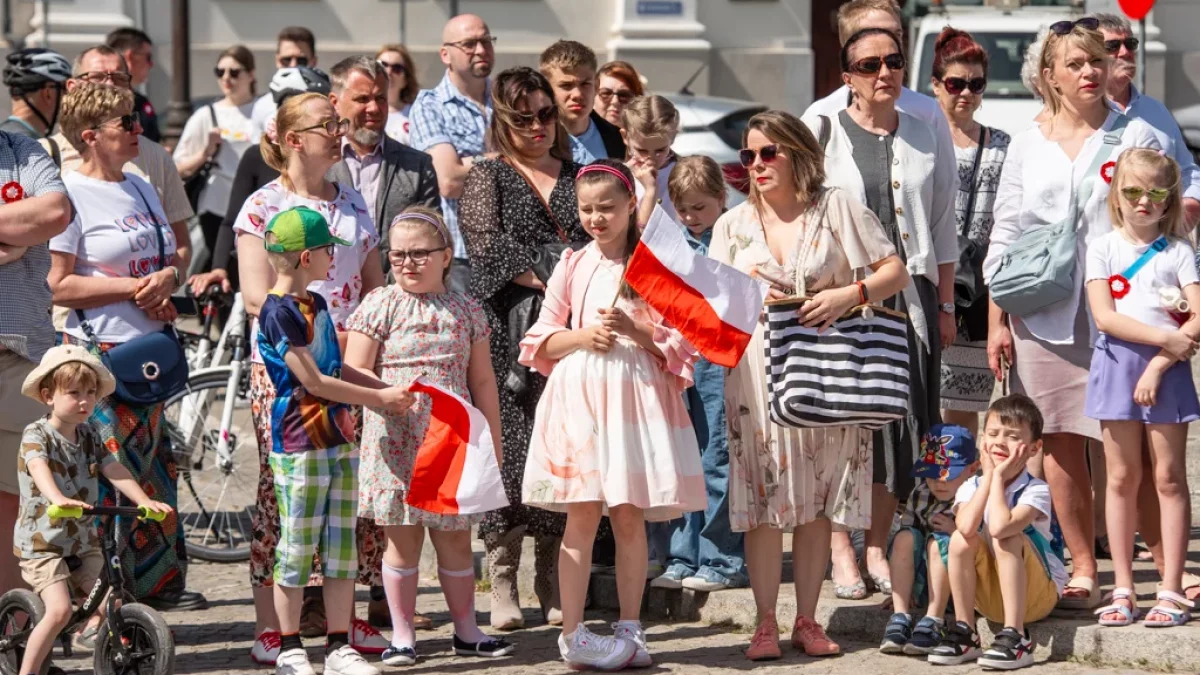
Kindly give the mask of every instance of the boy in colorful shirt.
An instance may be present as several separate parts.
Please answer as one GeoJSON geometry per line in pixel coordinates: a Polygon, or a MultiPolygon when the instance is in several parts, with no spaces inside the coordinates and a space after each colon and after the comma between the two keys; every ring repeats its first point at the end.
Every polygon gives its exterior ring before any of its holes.
{"type": "Polygon", "coordinates": [[[894,536],[889,554],[894,612],[886,628],[880,651],[887,654],[923,655],[932,651],[941,640],[945,610],[950,599],[950,583],[947,568],[949,541],[955,529],[954,504],[955,495],[964,482],[973,477],[978,467],[978,455],[975,441],[964,427],[953,425],[935,425],[924,437],[921,444],[922,458],[913,467],[911,475],[919,480],[909,496],[901,518],[901,528],[894,536]],[[925,614],[913,629],[911,608],[925,603],[929,599],[925,614]]]}
{"type": "Polygon", "coordinates": [[[277,214],[266,228],[264,244],[277,279],[260,309],[258,346],[276,393],[271,412],[272,451],[269,461],[274,474],[281,523],[274,573],[275,603],[281,631],[281,645],[275,672],[280,675],[315,675],[298,635],[302,597],[319,542],[324,576],[323,592],[327,619],[327,641],[324,673],[328,675],[379,675],[348,643],[357,565],[356,535],[358,450],[354,445],[355,427],[348,405],[365,405],[400,413],[411,405],[414,395],[399,387],[387,387],[373,375],[343,365],[336,331],[324,298],[306,290],[313,281],[327,277],[336,245],[353,245],[332,236],[324,216],[306,207],[296,207],[277,214]]]}

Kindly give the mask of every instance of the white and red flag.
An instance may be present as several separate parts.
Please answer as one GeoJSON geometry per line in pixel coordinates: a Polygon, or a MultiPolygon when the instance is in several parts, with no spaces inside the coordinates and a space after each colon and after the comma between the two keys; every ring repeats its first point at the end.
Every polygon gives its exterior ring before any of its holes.
{"type": "Polygon", "coordinates": [[[508,506],[495,453],[495,447],[489,424],[483,413],[462,398],[421,376],[410,387],[411,392],[429,395],[432,400],[431,418],[424,440],[417,453],[406,503],[418,509],[445,515],[465,515],[482,513],[508,506]]]}
{"type": "Polygon", "coordinates": [[[687,242],[682,226],[669,217],[661,208],[656,207],[626,268],[625,282],[693,345],[710,362],[731,368],[737,365],[749,343],[761,313],[767,289],[766,284],[716,260],[697,254],[687,242]]]}

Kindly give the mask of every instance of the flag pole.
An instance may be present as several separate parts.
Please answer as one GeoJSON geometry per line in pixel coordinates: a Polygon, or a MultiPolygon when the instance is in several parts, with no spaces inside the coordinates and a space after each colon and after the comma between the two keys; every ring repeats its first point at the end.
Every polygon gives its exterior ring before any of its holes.
{"type": "MultiPolygon", "coordinates": [[[[636,247],[634,252],[629,252],[625,265],[623,269],[618,289],[608,309],[614,309],[620,298],[621,292],[626,288],[626,275],[629,264],[636,250],[636,247]]],[[[656,202],[656,208],[660,208],[663,200],[659,199],[656,202]]],[[[644,227],[640,229],[644,231],[644,227]]]]}

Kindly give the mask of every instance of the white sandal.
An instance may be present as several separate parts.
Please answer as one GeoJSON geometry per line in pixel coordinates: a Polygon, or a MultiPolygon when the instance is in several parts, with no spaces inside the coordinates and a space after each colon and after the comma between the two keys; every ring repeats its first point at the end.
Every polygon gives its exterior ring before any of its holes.
{"type": "Polygon", "coordinates": [[[1139,614],[1136,602],[1136,596],[1131,588],[1115,588],[1109,595],[1113,604],[1095,610],[1094,614],[1101,617],[1098,622],[1100,626],[1111,627],[1123,627],[1132,625],[1137,619],[1139,614]],[[1117,613],[1122,615],[1122,619],[1103,619],[1104,614],[1117,613]],[[1116,600],[1129,600],[1130,607],[1117,603],[1116,600]]]}
{"type": "Polygon", "coordinates": [[[1157,600],[1169,602],[1177,606],[1171,607],[1154,606],[1146,615],[1146,620],[1142,621],[1145,626],[1154,628],[1182,626],[1189,622],[1192,618],[1189,610],[1194,609],[1194,603],[1182,595],[1171,591],[1164,590],[1157,593],[1157,600]],[[1171,621],[1148,621],[1150,615],[1156,612],[1170,617],[1171,621]]]}

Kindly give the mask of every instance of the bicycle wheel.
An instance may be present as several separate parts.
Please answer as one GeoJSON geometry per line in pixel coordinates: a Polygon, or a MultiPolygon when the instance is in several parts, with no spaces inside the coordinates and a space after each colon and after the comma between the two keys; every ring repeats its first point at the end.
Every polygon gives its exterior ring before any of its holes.
{"type": "MultiPolygon", "coordinates": [[[[252,519],[256,503],[258,475],[258,453],[251,412],[248,406],[238,405],[239,392],[227,390],[233,366],[196,373],[188,380],[188,389],[167,402],[164,411],[178,470],[178,519],[189,555],[198,559],[216,562],[235,562],[249,559],[252,534],[252,519]],[[229,453],[227,457],[219,457],[219,439],[228,437],[229,453]],[[224,413],[232,405],[230,427],[223,433],[221,427],[224,413]]],[[[245,377],[240,377],[237,389],[245,391],[245,377]]]]}
{"type": "MultiPolygon", "coordinates": [[[[43,603],[36,593],[24,589],[15,589],[4,594],[0,599],[0,675],[23,675],[20,670],[28,636],[36,624],[42,620],[45,612],[43,603]]],[[[48,671],[50,658],[46,658],[39,672],[43,675],[48,671]]]]}
{"type": "Polygon", "coordinates": [[[174,671],[175,644],[170,629],[161,615],[153,609],[143,604],[124,604],[119,610],[124,627],[120,636],[115,636],[106,628],[98,633],[94,659],[94,672],[101,675],[171,675],[174,671]],[[125,644],[127,658],[117,662],[120,654],[113,641],[119,639],[125,644]]]}

